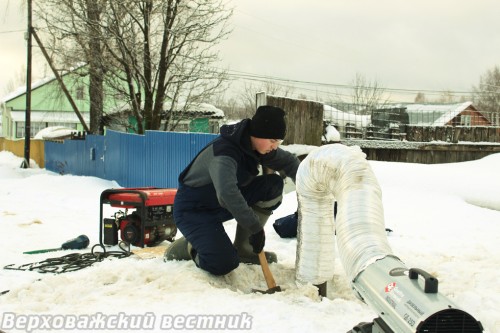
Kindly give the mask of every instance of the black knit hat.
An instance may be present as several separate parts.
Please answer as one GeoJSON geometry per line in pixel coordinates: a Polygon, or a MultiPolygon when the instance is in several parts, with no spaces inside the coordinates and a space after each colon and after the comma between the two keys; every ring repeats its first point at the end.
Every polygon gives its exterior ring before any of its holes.
{"type": "Polygon", "coordinates": [[[260,138],[274,139],[278,139],[283,140],[285,136],[286,132],[285,114],[284,110],[278,107],[270,106],[260,106],[251,120],[250,129],[250,134],[255,137],[260,138]]]}

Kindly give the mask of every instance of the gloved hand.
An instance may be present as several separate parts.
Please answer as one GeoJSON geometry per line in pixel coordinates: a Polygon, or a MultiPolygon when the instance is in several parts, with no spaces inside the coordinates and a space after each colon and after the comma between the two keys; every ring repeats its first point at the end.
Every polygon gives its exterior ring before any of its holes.
{"type": "Polygon", "coordinates": [[[260,231],[256,233],[251,235],[249,238],[249,242],[252,246],[253,248],[253,252],[257,254],[261,252],[262,252],[263,249],[265,244],[265,234],[264,229],[261,229],[260,231]]]}

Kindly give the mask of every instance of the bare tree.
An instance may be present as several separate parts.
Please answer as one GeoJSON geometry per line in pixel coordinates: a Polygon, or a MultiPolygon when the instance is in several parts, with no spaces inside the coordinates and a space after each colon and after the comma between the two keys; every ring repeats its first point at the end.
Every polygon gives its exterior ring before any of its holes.
{"type": "Polygon", "coordinates": [[[387,103],[388,99],[384,97],[385,89],[381,87],[376,80],[369,81],[363,74],[356,73],[355,79],[352,82],[352,89],[351,102],[355,107],[355,111],[361,114],[369,114],[372,109],[384,107],[383,106],[387,103]]]}
{"type": "Polygon", "coordinates": [[[102,133],[102,120],[104,109],[104,77],[106,62],[104,61],[105,57],[102,50],[103,46],[103,38],[99,26],[102,12],[106,9],[106,1],[94,0],[79,0],[75,1],[67,0],[48,0],[41,2],[36,2],[34,8],[35,15],[38,19],[36,29],[38,34],[41,38],[45,48],[50,55],[51,60],[57,67],[60,72],[69,73],[78,67],[78,72],[71,74],[75,85],[82,86],[87,86],[90,106],[90,133],[102,133]]]}
{"type": "Polygon", "coordinates": [[[104,8],[99,0],[86,0],[87,8],[87,22],[86,26],[88,39],[81,43],[86,52],[86,59],[88,64],[89,76],[90,117],[90,129],[92,133],[96,133],[103,134],[103,128],[102,119],[104,111],[104,77],[103,54],[103,46],[99,24],[104,8]]]}
{"type": "MultiPolygon", "coordinates": [[[[182,112],[192,104],[201,102],[221,88],[226,78],[225,71],[217,69],[218,54],[213,47],[230,33],[226,25],[233,12],[220,0],[185,0],[141,1],[133,0],[123,1],[101,0],[47,0],[40,4],[38,13],[48,28],[53,54],[58,55],[60,64],[75,64],[78,60],[87,63],[90,76],[89,93],[91,97],[91,107],[103,109],[104,94],[112,95],[122,101],[137,119],[138,132],[142,133],[147,129],[156,130],[162,128],[171,131],[182,117],[182,112]]],[[[98,112],[94,112],[95,118],[100,118],[98,112]]]]}
{"type": "Polygon", "coordinates": [[[356,73],[355,77],[351,83],[348,92],[341,93],[337,91],[330,100],[328,100],[324,103],[337,107],[342,110],[351,112],[362,115],[369,114],[373,109],[382,108],[389,102],[389,96],[386,96],[386,90],[380,86],[376,80],[369,81],[363,74],[356,73]]]}
{"type": "Polygon", "coordinates": [[[229,120],[238,120],[243,119],[248,117],[243,106],[241,104],[239,100],[234,97],[230,97],[229,99],[225,100],[220,100],[214,103],[216,105],[223,111],[226,119],[229,120]]]}
{"type": "Polygon", "coordinates": [[[21,70],[15,73],[15,77],[14,77],[8,81],[5,89],[5,93],[13,91],[21,86],[25,86],[26,84],[26,70],[25,66],[22,66],[21,70]]]}
{"type": "Polygon", "coordinates": [[[424,103],[426,102],[426,98],[424,93],[420,92],[419,91],[415,97],[414,102],[417,103],[424,103]]]}
{"type": "Polygon", "coordinates": [[[441,93],[441,94],[437,99],[436,101],[439,103],[448,104],[452,103],[455,101],[455,97],[453,93],[450,91],[445,91],[441,93]]]}
{"type": "Polygon", "coordinates": [[[473,100],[475,105],[479,110],[493,113],[500,114],[500,66],[496,66],[491,69],[486,71],[486,73],[480,76],[480,80],[479,85],[473,87],[473,94],[474,92],[473,100]]]}

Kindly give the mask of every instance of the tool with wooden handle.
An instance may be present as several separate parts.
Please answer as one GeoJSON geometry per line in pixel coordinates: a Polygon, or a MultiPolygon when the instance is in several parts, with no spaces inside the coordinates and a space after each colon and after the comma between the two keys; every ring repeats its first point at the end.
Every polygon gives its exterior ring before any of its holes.
{"type": "Polygon", "coordinates": [[[271,271],[270,270],[264,251],[261,251],[258,255],[260,264],[268,287],[269,289],[265,291],[253,289],[254,292],[262,293],[267,294],[271,294],[276,292],[280,292],[281,290],[280,286],[277,286],[271,271]]]}

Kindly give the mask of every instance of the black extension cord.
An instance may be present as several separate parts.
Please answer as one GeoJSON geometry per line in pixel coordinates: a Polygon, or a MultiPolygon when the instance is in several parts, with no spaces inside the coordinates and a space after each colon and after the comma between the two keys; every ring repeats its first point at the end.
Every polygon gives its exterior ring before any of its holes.
{"type": "Polygon", "coordinates": [[[130,244],[120,242],[119,247],[121,251],[106,251],[105,247],[100,244],[97,244],[93,246],[90,253],[73,253],[59,257],[45,259],[43,261],[19,265],[11,264],[4,267],[5,270],[35,271],[41,273],[53,273],[57,274],[75,271],[88,267],[97,262],[100,262],[106,258],[112,257],[120,259],[131,255],[130,248],[130,244]],[[103,251],[103,252],[94,251],[96,247],[100,247],[103,251]],[[121,247],[125,244],[127,248],[121,247]]]}

